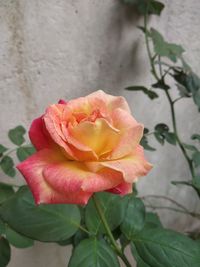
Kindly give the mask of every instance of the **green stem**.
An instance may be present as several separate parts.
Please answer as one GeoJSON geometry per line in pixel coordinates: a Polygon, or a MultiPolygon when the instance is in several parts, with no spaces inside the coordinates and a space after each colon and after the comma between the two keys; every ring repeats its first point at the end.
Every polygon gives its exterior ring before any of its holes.
{"type": "MultiPolygon", "coordinates": [[[[176,136],[177,142],[185,158],[188,163],[189,168],[192,176],[193,177],[195,176],[194,169],[191,161],[187,153],[179,136],[177,128],[175,113],[174,107],[174,103],[168,91],[169,90],[164,90],[170,105],[171,113],[173,128],[174,132],[176,136]]],[[[156,70],[153,59],[152,58],[151,51],[148,38],[147,31],[147,11],[144,17],[145,38],[145,40],[147,51],[151,66],[153,76],[154,76],[157,81],[160,81],[160,79],[163,79],[162,70],[162,66],[159,57],[159,67],[161,74],[161,78],[159,78],[159,77],[156,70]]]]}
{"type": "Polygon", "coordinates": [[[93,198],[93,200],[97,211],[100,218],[108,236],[115,250],[118,255],[124,262],[127,267],[131,267],[131,265],[124,254],[121,249],[118,245],[111,231],[104,214],[99,201],[96,195],[94,193],[93,198]]]}

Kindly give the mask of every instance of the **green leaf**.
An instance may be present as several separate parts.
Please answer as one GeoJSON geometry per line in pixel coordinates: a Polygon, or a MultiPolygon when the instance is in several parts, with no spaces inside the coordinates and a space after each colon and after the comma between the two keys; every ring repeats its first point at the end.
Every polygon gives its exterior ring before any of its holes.
{"type": "Polygon", "coordinates": [[[192,140],[196,140],[200,141],[200,135],[198,134],[193,134],[191,137],[192,140]]]}
{"type": "Polygon", "coordinates": [[[19,233],[28,237],[34,239],[41,241],[52,242],[58,241],[65,240],[72,236],[77,230],[80,223],[80,211],[76,205],[53,204],[47,205],[42,205],[36,206],[33,199],[32,195],[26,187],[22,187],[16,194],[7,201],[0,207],[0,215],[3,219],[12,228],[19,233]]]}
{"type": "Polygon", "coordinates": [[[18,248],[25,248],[33,246],[34,242],[33,240],[28,238],[24,236],[23,236],[12,229],[8,226],[6,226],[6,232],[5,230],[6,237],[10,244],[18,248]]]}
{"type": "Polygon", "coordinates": [[[12,158],[8,156],[4,156],[1,161],[0,164],[1,168],[5,174],[11,177],[14,177],[16,174],[16,170],[14,168],[14,163],[12,158]]]}
{"type": "Polygon", "coordinates": [[[196,167],[200,165],[200,152],[199,151],[195,152],[192,156],[192,159],[194,163],[194,164],[196,167]]]}
{"type": "Polygon", "coordinates": [[[157,15],[159,16],[164,8],[164,4],[158,1],[152,0],[124,0],[122,1],[126,4],[134,5],[137,9],[138,11],[141,15],[145,15],[147,12],[150,15],[157,15]]]}
{"type": "Polygon", "coordinates": [[[13,190],[12,186],[1,183],[0,184],[0,204],[1,204],[10,197],[14,194],[14,190],[13,190]]]}
{"type": "Polygon", "coordinates": [[[181,185],[192,186],[192,181],[172,181],[171,184],[176,185],[181,185]]]}
{"type": "Polygon", "coordinates": [[[172,132],[166,132],[164,133],[163,133],[167,142],[173,145],[176,145],[177,139],[176,140],[176,135],[172,132]]]}
{"type": "Polygon", "coordinates": [[[24,127],[20,125],[21,126],[18,126],[10,130],[9,129],[8,135],[10,139],[14,144],[19,146],[23,144],[25,140],[24,137],[24,133],[25,135],[26,131],[24,127]]]}
{"type": "Polygon", "coordinates": [[[82,240],[83,240],[87,238],[88,238],[87,232],[86,234],[84,231],[80,230],[78,230],[75,234],[73,238],[73,244],[75,248],[82,240]]]}
{"type": "Polygon", "coordinates": [[[11,252],[11,250],[8,242],[4,237],[0,237],[0,267],[6,267],[10,260],[11,252]]]}
{"type": "Polygon", "coordinates": [[[161,89],[166,90],[170,89],[170,86],[169,86],[165,83],[163,79],[162,79],[157,82],[153,84],[152,85],[153,88],[157,88],[161,89]]]}
{"type": "Polygon", "coordinates": [[[162,228],[145,228],[133,236],[132,239],[134,245],[140,258],[147,264],[154,267],[199,267],[200,265],[200,250],[198,245],[194,241],[183,235],[176,232],[170,230],[166,230],[162,228]]]}
{"type": "Polygon", "coordinates": [[[200,193],[200,176],[198,175],[194,177],[192,183],[196,190],[200,193]]]}
{"type": "Polygon", "coordinates": [[[16,154],[17,152],[17,156],[19,160],[19,161],[23,161],[34,153],[36,152],[34,151],[36,151],[34,147],[30,146],[25,146],[27,147],[20,147],[18,148],[16,154]]]}
{"type": "Polygon", "coordinates": [[[0,155],[4,153],[4,152],[8,150],[9,149],[4,146],[0,144],[0,155]]]}
{"type": "MultiPolygon", "coordinates": [[[[125,215],[125,209],[128,201],[127,197],[122,197],[118,195],[103,192],[101,193],[97,193],[96,196],[101,204],[102,209],[105,217],[111,230],[113,230],[119,226],[123,220],[123,219],[125,215]]],[[[94,204],[94,200],[91,198],[87,206],[86,205],[85,216],[85,222],[87,227],[91,232],[95,233],[100,232],[104,233],[105,231],[104,227],[102,224],[94,204]]]]}
{"type": "Polygon", "coordinates": [[[162,145],[164,144],[165,137],[161,134],[157,132],[154,132],[154,135],[157,141],[162,145]]]}
{"type": "Polygon", "coordinates": [[[143,136],[140,142],[140,143],[143,147],[145,150],[152,151],[156,151],[156,149],[152,147],[148,144],[148,140],[146,136],[143,136]]]}
{"type": "Polygon", "coordinates": [[[110,247],[102,240],[98,240],[94,238],[89,238],[91,239],[86,239],[80,242],[78,246],[74,249],[72,256],[69,263],[69,267],[109,267],[113,266],[114,267],[118,267],[120,266],[116,255],[110,247]]]}
{"type": "Polygon", "coordinates": [[[161,124],[157,124],[155,127],[155,131],[159,133],[160,134],[161,134],[165,133],[169,131],[169,127],[165,124],[163,123],[159,123],[161,124]]]}
{"type": "Polygon", "coordinates": [[[154,47],[154,49],[155,53],[162,57],[166,57],[175,62],[176,62],[178,57],[179,59],[184,51],[184,50],[181,46],[173,43],[169,43],[165,41],[163,37],[158,31],[153,28],[151,28],[151,35],[154,47]]]}
{"type": "Polygon", "coordinates": [[[153,91],[146,88],[142,86],[133,86],[125,88],[125,90],[134,91],[141,91],[145,94],[152,100],[156,98],[158,98],[158,94],[153,91]]]}
{"type": "Polygon", "coordinates": [[[125,215],[124,220],[121,226],[121,230],[129,240],[139,231],[144,227],[145,221],[145,208],[143,203],[139,198],[131,197],[130,196],[129,200],[125,215]]]}
{"type": "Polygon", "coordinates": [[[5,227],[4,223],[0,218],[0,235],[4,234],[5,232],[5,227]]]}
{"type": "Polygon", "coordinates": [[[143,261],[143,260],[138,253],[136,248],[133,242],[131,242],[131,251],[133,256],[137,263],[137,267],[152,267],[143,261]]]}
{"type": "Polygon", "coordinates": [[[149,225],[150,223],[153,227],[153,225],[156,227],[162,227],[162,224],[157,214],[152,212],[147,212],[145,218],[145,225],[147,224],[149,225]]]}
{"type": "Polygon", "coordinates": [[[184,148],[188,150],[196,152],[197,151],[198,151],[196,147],[195,146],[183,143],[184,148]]]}

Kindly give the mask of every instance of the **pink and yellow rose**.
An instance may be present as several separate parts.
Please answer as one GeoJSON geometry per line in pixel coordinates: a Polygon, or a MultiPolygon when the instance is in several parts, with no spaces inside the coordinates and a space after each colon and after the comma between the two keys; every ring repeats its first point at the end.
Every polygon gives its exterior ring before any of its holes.
{"type": "Polygon", "coordinates": [[[139,124],[132,116],[127,103],[123,97],[109,95],[100,90],[85,97],[83,97],[66,102],[62,100],[57,104],[50,105],[46,110],[45,114],[33,121],[29,133],[30,138],[37,151],[36,153],[18,165],[17,167],[25,178],[33,194],[35,200],[37,204],[44,203],[69,203],[86,204],[93,193],[101,191],[108,191],[112,193],[124,195],[132,192],[132,184],[137,181],[138,177],[146,175],[152,167],[144,158],[143,148],[139,145],[143,132],[143,125],[139,124]]]}

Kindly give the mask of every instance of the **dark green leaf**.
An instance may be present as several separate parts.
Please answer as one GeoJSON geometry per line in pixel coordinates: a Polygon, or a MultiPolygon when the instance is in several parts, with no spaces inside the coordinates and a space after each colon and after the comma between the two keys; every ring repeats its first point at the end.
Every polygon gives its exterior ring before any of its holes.
{"type": "Polygon", "coordinates": [[[6,232],[5,232],[7,240],[11,243],[10,244],[18,248],[25,248],[33,246],[34,242],[33,240],[21,235],[22,234],[19,234],[8,226],[6,226],[6,232]]]}
{"type": "Polygon", "coordinates": [[[199,151],[195,152],[192,156],[192,159],[194,163],[194,164],[196,167],[200,165],[200,152],[199,151]]]}
{"type": "Polygon", "coordinates": [[[152,85],[153,88],[157,88],[166,90],[170,89],[170,86],[166,85],[168,84],[165,84],[164,80],[159,80],[159,81],[153,84],[152,85]]]}
{"type": "Polygon", "coordinates": [[[167,142],[173,145],[176,145],[176,140],[177,142],[176,135],[174,133],[170,132],[166,132],[162,134],[164,135],[167,142]]]}
{"type": "Polygon", "coordinates": [[[154,100],[152,99],[158,98],[158,94],[153,91],[146,88],[142,86],[133,86],[125,88],[126,90],[133,91],[141,91],[145,94],[151,99],[154,100]]]}
{"type": "Polygon", "coordinates": [[[200,141],[200,135],[198,134],[193,134],[191,137],[192,140],[196,140],[200,141]]]}
{"type": "Polygon", "coordinates": [[[148,140],[146,136],[143,136],[140,142],[140,143],[143,147],[145,150],[152,151],[156,151],[156,149],[152,147],[148,144],[148,140]]]}
{"type": "Polygon", "coordinates": [[[145,218],[145,225],[147,224],[151,224],[152,226],[154,225],[156,227],[162,227],[161,221],[160,220],[157,214],[152,212],[147,212],[145,218]]]}
{"type": "Polygon", "coordinates": [[[0,183],[0,204],[4,202],[6,200],[11,196],[14,194],[14,190],[13,190],[12,186],[6,185],[7,184],[0,183]]]}
{"type": "Polygon", "coordinates": [[[177,58],[181,57],[181,56],[184,51],[184,49],[179,45],[173,43],[169,43],[165,41],[162,35],[156,30],[152,28],[151,29],[151,35],[154,47],[154,49],[155,53],[162,57],[166,57],[175,62],[177,61],[177,58]]]}
{"type": "Polygon", "coordinates": [[[169,127],[165,124],[164,123],[159,123],[161,124],[157,124],[155,127],[155,131],[161,134],[165,133],[169,131],[169,127]]]}
{"type": "Polygon", "coordinates": [[[133,242],[131,242],[131,251],[133,256],[137,263],[137,267],[152,267],[149,265],[145,262],[143,260],[138,253],[136,248],[133,242]]]}
{"type": "Polygon", "coordinates": [[[17,232],[30,238],[42,241],[52,241],[50,242],[65,240],[72,236],[77,230],[80,223],[80,212],[77,206],[73,205],[55,204],[46,205],[42,205],[36,206],[33,199],[32,195],[26,187],[22,187],[16,194],[3,204],[0,208],[0,215],[8,224],[11,227],[17,232]]]}
{"type": "Polygon", "coordinates": [[[5,232],[5,226],[4,222],[0,219],[0,237],[2,233],[3,235],[5,232]]]}
{"type": "Polygon", "coordinates": [[[34,153],[36,152],[34,151],[36,151],[34,147],[30,146],[25,146],[27,147],[20,147],[18,148],[16,154],[17,152],[17,156],[19,160],[19,161],[23,161],[34,153]]]}
{"type": "Polygon", "coordinates": [[[130,196],[129,200],[125,215],[124,220],[121,226],[121,230],[129,240],[139,231],[144,227],[145,221],[145,208],[143,203],[139,198],[131,197],[130,196]]]}
{"type": "Polygon", "coordinates": [[[195,176],[193,179],[192,183],[196,190],[200,193],[200,176],[195,176]]]}
{"type": "Polygon", "coordinates": [[[88,237],[87,233],[81,230],[78,230],[75,234],[73,238],[73,244],[75,248],[82,240],[83,240],[87,238],[88,238],[88,237]]]}
{"type": "Polygon", "coordinates": [[[4,156],[1,161],[0,164],[0,165],[2,169],[5,174],[11,177],[14,177],[16,173],[15,169],[14,168],[14,163],[11,157],[8,156],[4,156]]]}
{"type": "Polygon", "coordinates": [[[72,245],[73,243],[73,237],[69,237],[71,238],[61,241],[56,242],[61,246],[63,246],[72,245]]]}
{"type": "Polygon", "coordinates": [[[0,144],[0,154],[2,154],[9,149],[7,149],[7,148],[0,144]]]}
{"type": "Polygon", "coordinates": [[[145,126],[144,131],[144,135],[148,133],[149,133],[149,128],[148,130],[145,126]]]}
{"type": "Polygon", "coordinates": [[[8,135],[10,139],[14,144],[19,146],[20,145],[24,143],[25,139],[24,140],[24,135],[26,132],[25,128],[24,127],[20,125],[21,126],[18,126],[10,130],[9,129],[8,135]]]}
{"type": "Polygon", "coordinates": [[[166,230],[162,228],[145,228],[133,236],[132,240],[135,247],[140,258],[147,264],[154,267],[199,267],[200,265],[200,249],[198,245],[194,241],[183,235],[176,232],[170,230],[166,230]]]}
{"type": "Polygon", "coordinates": [[[80,242],[78,246],[74,249],[72,256],[69,263],[69,267],[109,267],[113,266],[114,267],[118,267],[120,266],[116,255],[113,251],[110,246],[109,246],[102,240],[98,240],[94,238],[89,238],[91,239],[86,239],[80,242]]]}
{"type": "Polygon", "coordinates": [[[11,250],[8,242],[4,237],[0,237],[0,267],[6,267],[10,260],[11,250]]]}
{"type": "MultiPolygon", "coordinates": [[[[101,204],[101,206],[107,221],[109,225],[111,230],[113,230],[120,225],[124,217],[125,213],[125,209],[128,201],[127,197],[122,197],[118,195],[103,192],[101,193],[96,194],[96,195],[101,204]]],[[[93,232],[96,233],[99,231],[104,233],[105,231],[95,207],[94,201],[95,200],[91,199],[86,207],[85,216],[85,222],[88,229],[93,232]]]]}
{"type": "Polygon", "coordinates": [[[164,144],[165,137],[161,134],[157,132],[154,132],[154,135],[157,141],[162,145],[164,144]]]}

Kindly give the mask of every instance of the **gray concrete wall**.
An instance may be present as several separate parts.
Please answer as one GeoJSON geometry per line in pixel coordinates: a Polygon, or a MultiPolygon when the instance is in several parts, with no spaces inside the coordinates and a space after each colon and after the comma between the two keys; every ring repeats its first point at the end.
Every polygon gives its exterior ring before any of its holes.
{"type": "MultiPolygon", "coordinates": [[[[6,131],[20,123],[28,127],[32,119],[42,113],[47,105],[56,102],[59,98],[69,99],[87,94],[98,89],[102,89],[109,93],[126,96],[136,118],[148,127],[153,127],[156,123],[164,121],[170,125],[169,108],[164,96],[152,103],[146,97],[138,93],[130,93],[123,90],[126,86],[134,84],[148,84],[153,81],[150,75],[143,37],[136,27],[141,21],[139,17],[130,13],[115,0],[0,0],[0,94],[1,114],[0,118],[1,136],[1,142],[7,142],[6,131]]],[[[196,0],[164,0],[167,6],[161,18],[154,17],[150,22],[161,31],[169,41],[181,43],[186,48],[185,58],[189,61],[196,72],[200,75],[200,40],[199,36],[200,28],[200,2],[196,0]]],[[[156,142],[152,141],[158,149],[153,153],[146,153],[150,161],[154,164],[154,168],[150,175],[139,182],[140,194],[164,194],[173,197],[190,208],[195,209],[197,205],[197,200],[190,190],[185,188],[178,189],[170,184],[170,180],[186,180],[190,178],[188,169],[181,152],[170,145],[160,147],[156,142]]],[[[13,249],[12,260],[8,267],[47,267],[66,266],[67,259],[70,251],[52,244],[43,244],[37,243],[33,248],[24,250],[13,249]]],[[[190,100],[182,100],[177,106],[178,125],[182,139],[189,140],[190,134],[199,130],[199,114],[190,100]]],[[[166,212],[161,212],[163,222],[170,227],[185,231],[190,227],[196,227],[196,222],[187,216],[166,212]]],[[[14,181],[4,176],[0,180],[14,181]]],[[[23,181],[19,174],[18,180],[19,184],[23,181]]]]}

